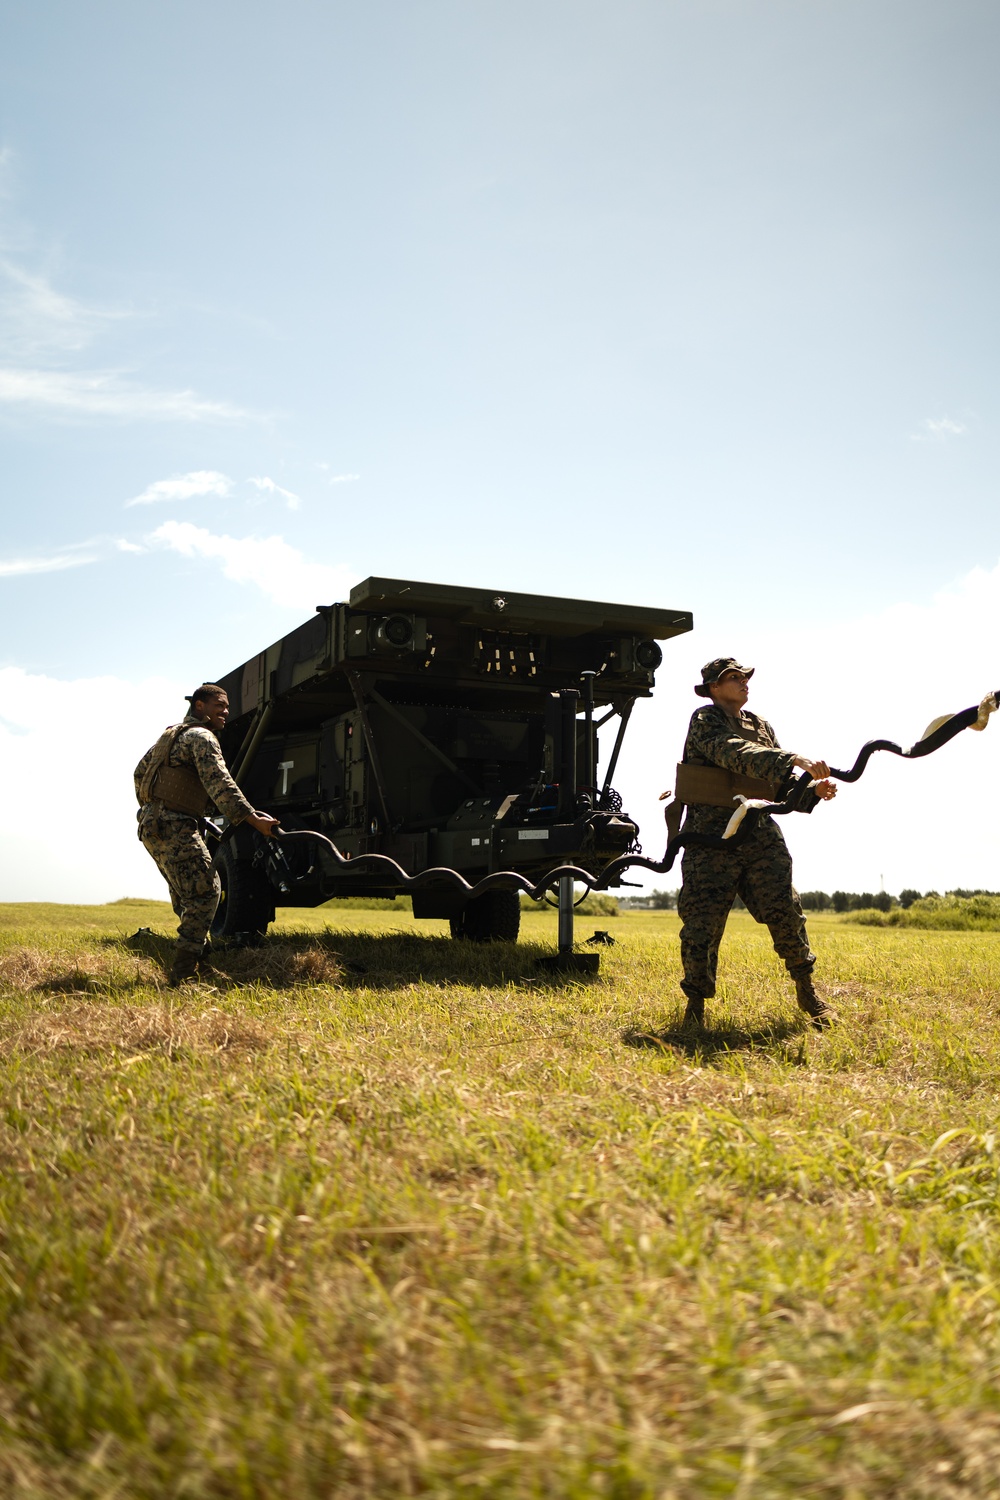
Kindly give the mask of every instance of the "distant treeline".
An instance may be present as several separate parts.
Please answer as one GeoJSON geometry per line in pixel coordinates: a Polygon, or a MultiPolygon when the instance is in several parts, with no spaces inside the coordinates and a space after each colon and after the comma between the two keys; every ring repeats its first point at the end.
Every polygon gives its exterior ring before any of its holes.
{"type": "Polygon", "coordinates": [[[623,910],[633,909],[644,910],[676,910],[678,890],[662,890],[656,889],[651,893],[644,896],[619,898],[619,904],[623,910]]]}
{"type": "MultiPolygon", "coordinates": [[[[576,899],[575,910],[578,916],[591,916],[618,917],[621,905],[628,904],[604,893],[590,891],[582,898],[578,895],[576,899]]],[[[526,895],[520,895],[521,911],[535,911],[546,906],[554,908],[558,904],[553,894],[550,900],[535,901],[526,895]]]]}
{"type": "MultiPolygon", "coordinates": [[[[831,910],[836,913],[841,913],[860,910],[874,910],[886,912],[898,907],[905,910],[922,900],[941,900],[941,894],[936,891],[921,892],[915,889],[908,888],[901,891],[897,897],[884,891],[858,893],[839,890],[829,894],[823,891],[800,892],[800,900],[804,909],[818,911],[831,910]]],[[[956,889],[945,893],[946,897],[966,899],[976,896],[994,896],[1000,893],[986,890],[956,889]]]]}
{"type": "MultiPolygon", "coordinates": [[[[895,896],[886,892],[808,891],[799,893],[803,909],[811,911],[831,911],[838,914],[859,911],[889,912],[897,909],[908,910],[917,902],[967,901],[975,897],[989,897],[1000,896],[1000,892],[977,889],[957,889],[946,892],[943,898],[938,891],[921,892],[908,887],[895,896]]],[[[665,890],[656,889],[647,896],[621,899],[621,909],[676,910],[679,891],[675,889],[665,890]]],[[[738,897],[733,905],[736,910],[745,909],[738,897]]]]}

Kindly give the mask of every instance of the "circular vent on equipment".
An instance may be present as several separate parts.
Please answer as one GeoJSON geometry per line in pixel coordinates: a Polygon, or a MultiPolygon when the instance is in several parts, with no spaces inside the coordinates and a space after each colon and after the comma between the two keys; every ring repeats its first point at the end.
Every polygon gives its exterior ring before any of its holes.
{"type": "Polygon", "coordinates": [[[397,651],[411,649],[414,643],[414,627],[413,620],[404,614],[390,615],[379,623],[376,633],[376,644],[397,651]]]}

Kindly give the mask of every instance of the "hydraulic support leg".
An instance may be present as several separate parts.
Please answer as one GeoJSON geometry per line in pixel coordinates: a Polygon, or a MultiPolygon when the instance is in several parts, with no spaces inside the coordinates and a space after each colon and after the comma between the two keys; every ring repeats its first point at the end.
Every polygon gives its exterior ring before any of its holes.
{"type": "Polygon", "coordinates": [[[558,890],[558,951],[560,956],[571,955],[573,950],[574,914],[575,893],[573,879],[569,876],[564,876],[559,879],[558,890]]]}
{"type": "Polygon", "coordinates": [[[596,952],[574,952],[574,924],[575,890],[573,876],[561,876],[558,883],[558,950],[556,954],[539,960],[540,966],[548,970],[592,974],[598,972],[600,959],[596,952]]]}

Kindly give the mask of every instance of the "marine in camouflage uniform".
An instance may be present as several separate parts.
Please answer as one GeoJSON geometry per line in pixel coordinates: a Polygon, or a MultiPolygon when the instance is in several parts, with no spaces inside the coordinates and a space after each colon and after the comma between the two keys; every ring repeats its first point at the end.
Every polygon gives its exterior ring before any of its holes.
{"type": "Polygon", "coordinates": [[[200,817],[170,804],[156,793],[155,775],[151,795],[148,780],[154,758],[168,768],[194,774],[208,801],[234,825],[249,820],[266,833],[277,824],[273,819],[256,811],[243,795],[226,766],[212,721],[223,727],[228,711],[228,699],[222,690],[209,683],[190,697],[191,709],[180,726],[171,726],[140,760],[134,771],[135,792],[140,803],[138,836],[167,882],[172,906],[179,919],[176,957],[171,973],[171,984],[193,976],[205,951],[208,933],[221,897],[221,884],[202,833],[200,817]],[[170,746],[164,757],[165,742],[170,746]]]}
{"type": "MultiPolygon", "coordinates": [[[[719,946],[734,899],[738,895],[756,921],[768,926],[774,947],[795,982],[798,1003],[817,1025],[827,1024],[830,1013],[814,989],[811,976],[816,960],[809,946],[804,915],[792,881],[792,860],[780,830],[771,816],[761,816],[746,839],[730,851],[692,846],[685,849],[682,865],[683,883],[678,902],[683,977],[681,987],[689,1003],[685,1020],[703,1025],[705,1000],[715,995],[719,946]]],[[[771,724],[739,705],[746,697],[745,683],[754,670],[742,668],[733,658],[719,658],[704,667],[702,683],[694,691],[715,698],[712,688],[719,682],[731,685],[724,705],[716,701],[694,712],[684,746],[684,764],[717,768],[769,782],[776,794],[798,765],[818,777],[828,775],[828,766],[781,749],[771,724]],[[730,690],[742,680],[742,694],[730,690]]],[[[727,807],[690,803],[683,829],[722,837],[736,804],[727,807]]],[[[835,789],[818,787],[819,796],[829,797],[835,789]]]]}

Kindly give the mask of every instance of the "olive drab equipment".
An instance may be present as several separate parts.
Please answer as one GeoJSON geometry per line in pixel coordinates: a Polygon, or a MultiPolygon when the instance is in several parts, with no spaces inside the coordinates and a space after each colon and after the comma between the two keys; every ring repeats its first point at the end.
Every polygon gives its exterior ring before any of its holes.
{"type": "Polygon", "coordinates": [[[228,696],[232,715],[219,737],[232,775],[249,801],[277,816],[286,833],[314,831],[331,840],[338,858],[322,840],[270,841],[242,822],[220,852],[218,867],[224,893],[214,931],[228,937],[266,924],[275,906],[312,907],[336,897],[394,897],[398,886],[385,868],[391,860],[409,876],[429,874],[412,896],[414,917],[450,920],[454,935],[477,939],[516,937],[521,913],[515,888],[493,888],[470,898],[468,889],[493,873],[516,872],[533,883],[567,863],[593,874],[636,848],[638,829],[613,785],[629,717],[638,700],[651,697],[663,641],[693,628],[689,612],[373,577],[356,586],[344,602],[320,605],[312,619],[216,680],[228,696]],[[429,878],[434,870],[458,873],[467,884],[429,878]],[[388,857],[382,869],[360,860],[369,853],[388,857]]]}
{"type": "Polygon", "coordinates": [[[154,745],[151,760],[138,790],[139,803],[144,806],[151,801],[160,801],[167,809],[199,818],[205,815],[210,800],[196,771],[189,767],[170,766],[169,757],[183,732],[197,726],[185,722],[167,728],[154,745]]]}

